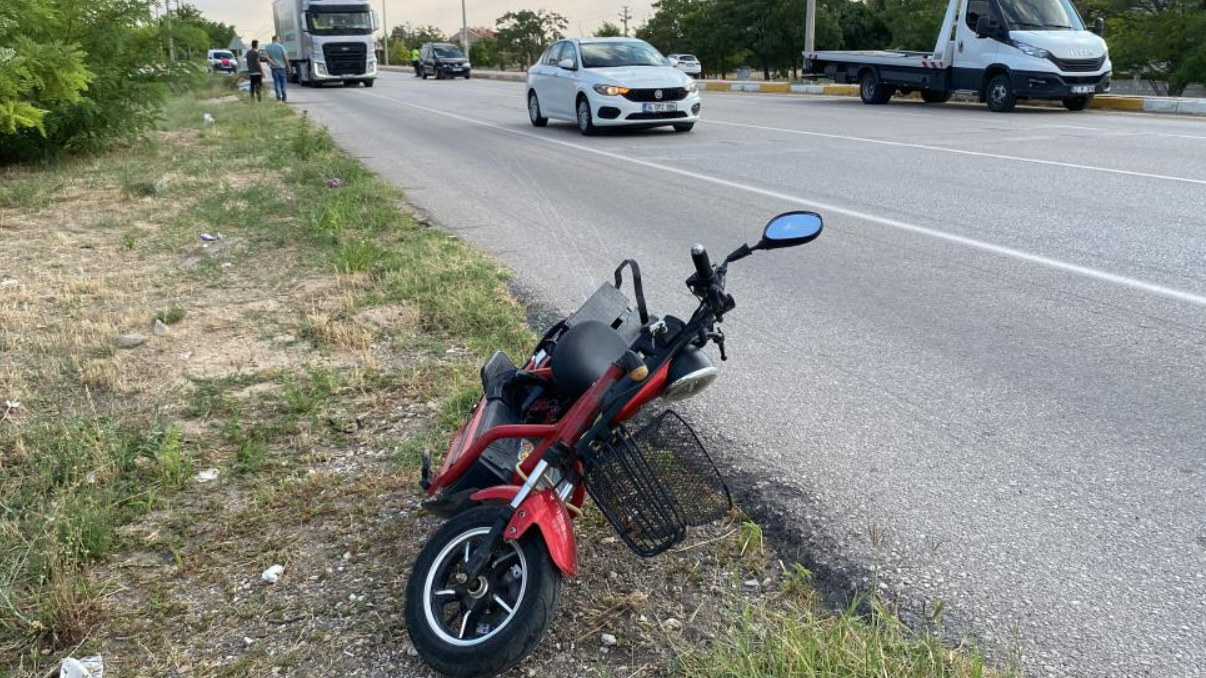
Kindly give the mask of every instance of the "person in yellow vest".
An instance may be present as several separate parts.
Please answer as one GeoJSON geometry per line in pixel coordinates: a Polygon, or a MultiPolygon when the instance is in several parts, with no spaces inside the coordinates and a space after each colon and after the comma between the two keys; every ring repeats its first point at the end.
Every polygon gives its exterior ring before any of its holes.
{"type": "Polygon", "coordinates": [[[420,53],[419,49],[415,48],[411,50],[411,56],[412,66],[414,70],[414,74],[417,78],[420,74],[420,53]]]}

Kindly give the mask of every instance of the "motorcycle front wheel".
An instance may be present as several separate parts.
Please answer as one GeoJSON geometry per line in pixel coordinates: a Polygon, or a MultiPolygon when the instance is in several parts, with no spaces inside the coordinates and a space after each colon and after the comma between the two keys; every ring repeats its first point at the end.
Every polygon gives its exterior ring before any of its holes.
{"type": "Polygon", "coordinates": [[[561,580],[538,529],[532,529],[518,541],[505,541],[497,547],[481,576],[474,582],[468,582],[465,571],[470,555],[486,537],[503,508],[481,505],[462,512],[440,527],[420,552],[407,583],[404,609],[405,623],[414,646],[426,663],[441,674],[456,678],[471,678],[496,675],[520,663],[538,644],[557,613],[561,580]]]}

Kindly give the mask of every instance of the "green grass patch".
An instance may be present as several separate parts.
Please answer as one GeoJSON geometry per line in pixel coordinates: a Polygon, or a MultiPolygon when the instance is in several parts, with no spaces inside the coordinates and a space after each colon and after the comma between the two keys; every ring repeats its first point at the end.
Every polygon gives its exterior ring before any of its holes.
{"type": "Polygon", "coordinates": [[[872,601],[870,613],[860,613],[861,601],[856,601],[839,615],[807,605],[780,600],[769,607],[745,605],[716,641],[706,649],[686,648],[678,656],[678,674],[687,678],[827,678],[837,676],[845,678],[980,678],[1005,675],[987,668],[981,655],[973,648],[950,648],[934,634],[913,632],[881,605],[872,601]]]}

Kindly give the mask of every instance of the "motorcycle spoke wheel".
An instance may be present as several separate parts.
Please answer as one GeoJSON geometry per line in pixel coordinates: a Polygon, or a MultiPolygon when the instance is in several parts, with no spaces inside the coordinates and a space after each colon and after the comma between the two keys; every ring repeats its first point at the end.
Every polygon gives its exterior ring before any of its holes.
{"type": "Polygon", "coordinates": [[[526,592],[527,561],[523,553],[515,542],[505,542],[501,550],[493,554],[484,574],[475,582],[468,582],[466,570],[469,560],[489,531],[478,527],[459,536],[441,551],[425,586],[427,619],[433,630],[446,642],[457,645],[476,645],[492,637],[510,623],[526,592]]]}

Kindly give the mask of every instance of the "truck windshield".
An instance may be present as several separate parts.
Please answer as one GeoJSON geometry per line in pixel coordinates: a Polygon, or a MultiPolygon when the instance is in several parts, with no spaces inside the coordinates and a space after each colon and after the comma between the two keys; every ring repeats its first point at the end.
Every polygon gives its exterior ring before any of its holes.
{"type": "Polygon", "coordinates": [[[1084,25],[1070,0],[999,0],[999,6],[1007,27],[1011,30],[1085,30],[1084,25]]]}
{"type": "Polygon", "coordinates": [[[312,33],[322,35],[370,35],[373,29],[371,14],[367,11],[343,12],[333,12],[325,11],[319,12],[311,11],[308,15],[309,29],[312,33]]]}

